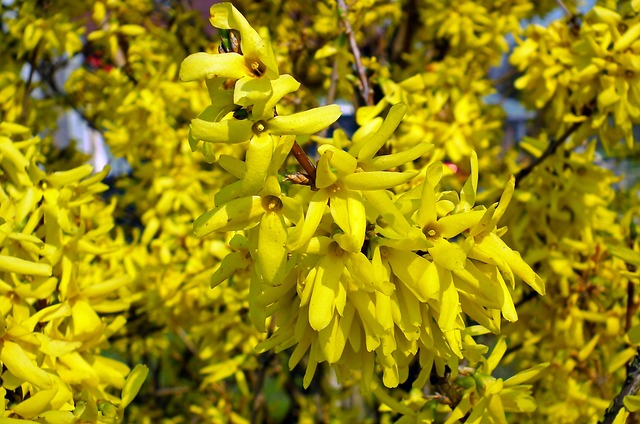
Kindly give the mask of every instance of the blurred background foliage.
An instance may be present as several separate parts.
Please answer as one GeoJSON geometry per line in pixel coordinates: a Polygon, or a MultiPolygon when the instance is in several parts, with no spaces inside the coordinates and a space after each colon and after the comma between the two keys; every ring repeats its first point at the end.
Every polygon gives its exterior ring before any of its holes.
{"type": "MultiPolygon", "coordinates": [[[[441,160],[452,170],[442,181],[442,187],[459,190],[470,174],[469,157],[477,151],[480,173],[477,203],[488,206],[497,201],[509,175],[516,175],[517,190],[502,223],[509,228],[504,238],[546,282],[547,294],[543,298],[521,283],[512,292],[520,320],[501,326],[505,338],[480,334],[474,339],[491,347],[495,377],[476,373],[473,385],[463,377],[433,376],[423,388],[410,387],[420,370],[413,366],[407,383],[375,395],[359,391],[358,384],[338,385],[330,367],[320,368],[309,389],[302,389],[303,365],[288,371],[289,350],[256,354],[253,347],[268,336],[254,328],[249,317],[247,274],[235,274],[229,282],[210,290],[210,276],[230,250],[224,237],[198,239],[192,235],[192,221],[211,207],[213,194],[232,180],[216,165],[191,152],[188,142],[189,122],[210,103],[202,84],[178,82],[179,63],[192,52],[217,52],[219,37],[207,22],[209,1],[127,1],[3,0],[0,12],[0,217],[0,255],[46,266],[37,272],[0,262],[0,297],[4,419],[42,422],[115,422],[127,406],[126,422],[392,422],[404,415],[403,422],[499,422],[498,414],[450,414],[463,402],[477,402],[488,383],[549,362],[529,389],[538,406],[534,411],[505,417],[510,422],[593,422],[602,417],[624,382],[640,338],[637,315],[640,250],[638,240],[637,125],[640,121],[640,4],[636,1],[565,2],[516,0],[448,1],[432,0],[361,0],[349,2],[346,16],[335,1],[236,1],[232,2],[273,46],[281,73],[290,73],[303,84],[295,96],[286,96],[278,107],[287,113],[338,102],[344,115],[329,133],[298,140],[312,157],[318,144],[338,144],[361,125],[399,101],[409,108],[388,150],[399,151],[427,141],[436,147],[413,165],[417,170],[441,160]],[[349,21],[371,92],[363,92],[345,23],[349,21]],[[150,373],[136,398],[131,401],[145,372],[135,364],[146,364],[150,373]],[[15,374],[25,364],[32,375],[15,374]]],[[[214,153],[242,157],[240,146],[225,146],[214,153]]]]}

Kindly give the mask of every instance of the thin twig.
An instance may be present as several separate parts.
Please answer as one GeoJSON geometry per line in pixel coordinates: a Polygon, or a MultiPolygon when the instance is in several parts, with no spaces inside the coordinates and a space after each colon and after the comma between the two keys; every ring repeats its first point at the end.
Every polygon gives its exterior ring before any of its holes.
{"type": "MultiPolygon", "coordinates": [[[[255,424],[264,422],[264,411],[266,400],[263,388],[266,375],[275,356],[274,350],[269,350],[259,355],[258,360],[259,366],[255,383],[253,388],[252,411],[251,423],[255,424]]],[[[272,336],[275,326],[275,321],[272,317],[267,335],[267,339],[272,336]]]]}
{"type": "MultiPolygon", "coordinates": [[[[326,103],[328,105],[333,104],[335,99],[337,89],[337,85],[339,81],[339,69],[338,64],[339,56],[336,54],[334,58],[330,80],[330,84],[327,96],[326,103]]],[[[319,132],[318,136],[322,138],[326,137],[329,127],[328,127],[319,132]]]]}
{"type": "Polygon", "coordinates": [[[89,127],[98,132],[102,133],[97,124],[72,100],[70,96],[61,89],[56,83],[53,68],[53,66],[48,66],[49,70],[46,69],[48,68],[44,66],[37,70],[43,80],[55,95],[62,100],[65,104],[73,109],[85,122],[89,127]]]}
{"type": "Polygon", "coordinates": [[[25,85],[25,90],[22,105],[21,117],[24,122],[27,118],[28,110],[28,103],[32,89],[32,85],[33,79],[36,69],[36,61],[41,42],[38,43],[33,50],[28,60],[29,66],[29,73],[25,85]]]}
{"type": "Polygon", "coordinates": [[[518,172],[515,177],[516,180],[515,185],[517,189],[522,180],[528,175],[539,165],[548,157],[552,155],[557,151],[558,147],[564,143],[580,126],[583,123],[577,122],[570,126],[564,134],[555,140],[549,143],[546,149],[541,156],[537,158],[529,165],[518,172]]]}
{"type": "Polygon", "coordinates": [[[627,304],[625,320],[625,332],[629,331],[632,325],[632,321],[635,314],[637,308],[637,304],[636,304],[634,299],[635,295],[634,284],[632,281],[628,281],[627,286],[627,304]]]}
{"type": "Polygon", "coordinates": [[[346,34],[349,40],[354,59],[359,81],[359,87],[360,93],[364,100],[365,104],[369,106],[373,105],[373,94],[370,89],[368,80],[366,75],[366,71],[362,63],[360,53],[351,24],[348,18],[348,9],[345,0],[338,0],[339,14],[345,28],[346,34]]]}
{"type": "Polygon", "coordinates": [[[564,3],[563,0],[556,0],[559,6],[564,12],[568,17],[572,17],[573,15],[564,3]]]}
{"type": "Polygon", "coordinates": [[[618,395],[614,399],[611,405],[607,410],[603,418],[598,424],[612,424],[620,411],[624,406],[624,398],[629,395],[635,395],[640,388],[640,348],[638,348],[637,353],[627,368],[627,377],[618,395]]]}
{"type": "Polygon", "coordinates": [[[339,81],[339,72],[338,65],[339,55],[335,54],[334,57],[334,63],[333,61],[332,71],[330,79],[330,85],[327,96],[326,104],[331,104],[334,102],[336,94],[338,81],[339,81]]]}

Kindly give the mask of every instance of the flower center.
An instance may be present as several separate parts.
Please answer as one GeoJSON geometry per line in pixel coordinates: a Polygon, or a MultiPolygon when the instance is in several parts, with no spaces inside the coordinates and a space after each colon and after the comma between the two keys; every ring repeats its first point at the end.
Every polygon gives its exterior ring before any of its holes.
{"type": "Polygon", "coordinates": [[[283,205],[282,200],[276,196],[269,195],[261,197],[261,202],[263,207],[266,212],[278,212],[282,209],[283,205]]]}
{"type": "Polygon", "coordinates": [[[262,120],[255,122],[252,127],[252,131],[257,135],[265,131],[266,129],[266,122],[262,120]]]}

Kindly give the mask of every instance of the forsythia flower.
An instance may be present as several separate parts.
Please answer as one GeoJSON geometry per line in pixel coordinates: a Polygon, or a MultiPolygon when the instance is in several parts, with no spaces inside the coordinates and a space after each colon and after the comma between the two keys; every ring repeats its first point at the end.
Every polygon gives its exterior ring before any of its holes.
{"type": "MultiPolygon", "coordinates": [[[[312,134],[323,129],[339,118],[341,109],[335,104],[287,116],[275,116],[275,106],[285,95],[298,89],[300,84],[290,75],[279,75],[277,66],[270,43],[262,38],[247,22],[245,18],[229,3],[221,3],[211,7],[211,22],[213,26],[238,31],[240,39],[238,52],[222,52],[218,54],[197,53],[185,58],[180,69],[180,79],[185,82],[205,79],[213,103],[191,122],[190,144],[195,151],[199,140],[209,143],[242,143],[264,132],[274,135],[301,134],[312,134]]],[[[208,160],[213,161],[213,154],[208,146],[206,154],[208,160]]]]}
{"type": "MultiPolygon", "coordinates": [[[[233,237],[233,252],[224,260],[211,281],[216,286],[238,270],[250,270],[249,302],[253,323],[264,332],[268,316],[274,320],[275,330],[271,337],[258,345],[259,350],[295,348],[288,364],[292,368],[309,352],[303,384],[308,387],[319,363],[333,364],[341,381],[359,375],[364,391],[376,388],[376,364],[382,368],[384,386],[395,387],[407,379],[410,363],[418,357],[422,370],[417,384],[427,381],[433,366],[441,376],[447,366],[454,370],[463,359],[479,361],[487,347],[477,345],[465,323],[465,313],[490,332],[499,332],[501,315],[513,322],[517,317],[506,279],[513,286],[515,273],[538,292],[544,293],[543,281],[499,237],[507,230],[497,228],[515,187],[511,178],[499,203],[488,208],[475,205],[479,165],[474,152],[471,159],[471,176],[460,193],[438,190],[443,170],[442,162],[433,163],[422,175],[423,182],[399,197],[390,190],[418,176],[418,171],[398,171],[422,156],[433,147],[423,141],[402,152],[379,154],[404,117],[407,108],[401,103],[390,105],[385,118],[373,118],[356,132],[346,152],[329,142],[317,149],[320,156],[313,178],[314,187],[291,186],[284,190],[278,176],[297,135],[307,135],[328,126],[339,116],[335,105],[281,117],[270,113],[283,94],[299,87],[295,80],[246,69],[262,69],[261,64],[269,59],[264,46],[229,3],[212,6],[214,25],[238,30],[253,53],[244,72],[231,69],[231,62],[244,60],[238,52],[191,56],[182,64],[182,78],[231,78],[231,82],[207,80],[213,104],[190,126],[194,139],[210,143],[248,143],[244,161],[222,154],[218,164],[239,180],[215,194],[216,207],[198,218],[193,227],[199,237],[215,231],[244,231],[233,237]],[[250,85],[253,80],[265,79],[264,83],[250,85]],[[233,53],[233,58],[215,59],[233,53]]],[[[377,107],[385,110],[386,101],[377,107]]]]}

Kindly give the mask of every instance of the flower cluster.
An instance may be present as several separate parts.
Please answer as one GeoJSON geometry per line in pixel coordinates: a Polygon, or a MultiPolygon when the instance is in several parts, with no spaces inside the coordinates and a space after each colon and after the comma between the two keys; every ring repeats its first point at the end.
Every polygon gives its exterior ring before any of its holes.
{"type": "Polygon", "coordinates": [[[254,323],[263,331],[270,316],[276,326],[272,336],[257,347],[261,350],[295,348],[288,364],[292,368],[309,352],[304,383],[308,387],[319,363],[333,364],[341,382],[358,375],[365,391],[376,386],[379,365],[384,385],[394,388],[407,379],[410,362],[418,357],[422,370],[416,385],[425,385],[433,368],[441,376],[447,366],[455,371],[463,358],[477,363],[488,349],[473,340],[478,330],[466,325],[468,315],[487,332],[499,332],[501,316],[514,322],[517,318],[510,292],[516,274],[539,293],[544,293],[543,281],[499,238],[506,230],[497,226],[513,194],[513,178],[508,183],[500,201],[488,208],[475,204],[478,176],[477,157],[472,155],[470,177],[460,193],[439,188],[445,167],[438,161],[420,170],[401,170],[433,148],[425,142],[400,153],[380,154],[407,112],[400,102],[385,109],[385,118],[373,117],[354,134],[345,151],[335,146],[340,143],[327,142],[318,149],[320,157],[310,177],[311,185],[286,185],[280,173],[297,136],[317,132],[338,118],[337,107],[329,106],[280,117],[272,112],[282,93],[294,89],[283,82],[293,80],[272,68],[269,44],[255,33],[232,5],[225,3],[211,7],[213,25],[236,32],[230,40],[239,40],[231,52],[222,46],[219,54],[196,53],[183,61],[181,75],[184,80],[204,78],[213,102],[191,125],[192,138],[207,143],[246,143],[245,161],[221,155],[217,163],[239,180],[215,194],[216,207],[200,216],[193,225],[196,235],[203,236],[216,231],[236,231],[229,245],[234,251],[226,257],[212,278],[215,286],[242,269],[250,275],[249,305],[254,323]],[[394,194],[393,188],[410,183],[412,187],[401,195],[394,194]]]}

